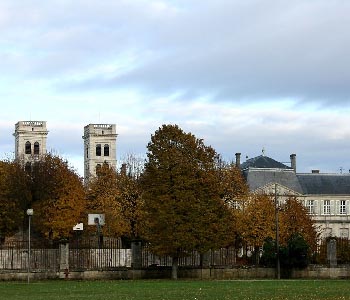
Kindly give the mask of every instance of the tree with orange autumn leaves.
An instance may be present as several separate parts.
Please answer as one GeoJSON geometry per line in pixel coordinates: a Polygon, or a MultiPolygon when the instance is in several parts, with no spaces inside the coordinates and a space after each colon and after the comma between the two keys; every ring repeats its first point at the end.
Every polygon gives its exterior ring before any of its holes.
{"type": "Polygon", "coordinates": [[[34,210],[33,222],[36,230],[45,236],[50,239],[57,239],[68,238],[72,233],[73,226],[80,222],[83,216],[85,209],[85,195],[81,179],[73,169],[69,167],[68,162],[57,156],[49,154],[43,156],[40,160],[32,164],[31,170],[27,170],[29,176],[31,180],[32,207],[34,210]]]}
{"type": "Polygon", "coordinates": [[[4,208],[2,211],[6,217],[13,216],[7,226],[11,224],[17,225],[11,231],[15,229],[26,228],[27,222],[26,210],[29,208],[34,208],[33,226],[35,231],[50,239],[55,239],[68,238],[72,232],[72,228],[80,219],[85,209],[85,195],[81,179],[73,169],[69,167],[68,162],[57,156],[51,154],[47,154],[32,162],[24,164],[22,161],[17,160],[9,162],[1,162],[1,173],[0,185],[4,184],[1,194],[2,199],[1,203],[6,203],[7,209],[4,208]]]}
{"type": "Polygon", "coordinates": [[[105,215],[105,224],[102,228],[102,233],[104,236],[119,237],[127,234],[130,230],[129,225],[122,216],[122,206],[117,199],[121,195],[118,186],[118,177],[116,171],[107,164],[105,162],[98,171],[96,177],[92,178],[86,188],[87,206],[87,212],[92,214],[96,213],[105,215]]]}
{"type": "Polygon", "coordinates": [[[125,222],[127,222],[128,226],[128,232],[123,236],[130,241],[134,239],[140,239],[140,221],[142,213],[142,190],[141,186],[140,177],[142,173],[143,167],[143,161],[135,156],[136,155],[129,154],[124,161],[122,165],[121,171],[117,173],[117,185],[118,191],[116,199],[121,207],[121,212],[125,222]]]}
{"type": "Polygon", "coordinates": [[[0,244],[4,239],[4,238],[13,234],[21,227],[25,219],[25,211],[30,200],[30,195],[26,187],[29,185],[25,174],[23,168],[14,162],[8,161],[0,161],[0,244]]]}
{"type": "Polygon", "coordinates": [[[213,148],[204,144],[202,140],[198,139],[191,133],[186,133],[176,125],[163,125],[152,136],[148,146],[148,159],[145,166],[145,171],[142,177],[143,198],[143,236],[150,244],[154,252],[159,255],[168,255],[173,258],[172,271],[172,278],[177,279],[178,259],[194,250],[203,253],[211,249],[226,246],[232,237],[231,230],[233,224],[232,217],[227,205],[223,202],[219,195],[220,191],[216,165],[217,155],[213,148]]]}
{"type": "Polygon", "coordinates": [[[317,241],[319,240],[320,234],[315,222],[308,213],[305,207],[297,198],[293,197],[289,197],[281,208],[279,213],[280,225],[280,241],[281,245],[287,245],[289,239],[294,235],[298,234],[302,236],[305,240],[309,246],[311,251],[316,251],[317,245],[317,241]]]}
{"type": "MultiPolygon", "coordinates": [[[[251,195],[244,212],[242,215],[243,227],[242,236],[247,245],[257,248],[261,248],[267,239],[276,240],[276,208],[273,196],[262,194],[257,195],[251,195]]],[[[310,248],[310,251],[315,251],[319,235],[315,222],[307,212],[306,208],[303,205],[296,197],[288,197],[278,208],[279,242],[280,246],[286,246],[291,238],[296,235],[302,236],[308,244],[310,248]]]]}

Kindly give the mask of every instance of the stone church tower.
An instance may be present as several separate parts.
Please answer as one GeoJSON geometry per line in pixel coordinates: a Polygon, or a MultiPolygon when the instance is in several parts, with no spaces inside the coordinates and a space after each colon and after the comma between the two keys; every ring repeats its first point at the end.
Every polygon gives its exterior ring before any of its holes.
{"type": "Polygon", "coordinates": [[[117,137],[115,124],[90,124],[84,127],[84,136],[82,137],[84,140],[84,180],[86,184],[91,176],[96,176],[96,170],[101,167],[103,163],[106,163],[116,170],[116,137],[117,137]]]}
{"type": "Polygon", "coordinates": [[[15,159],[21,160],[25,163],[32,162],[38,159],[42,155],[46,153],[46,141],[48,132],[46,126],[46,121],[20,121],[15,124],[15,133],[13,134],[15,137],[15,159]]]}

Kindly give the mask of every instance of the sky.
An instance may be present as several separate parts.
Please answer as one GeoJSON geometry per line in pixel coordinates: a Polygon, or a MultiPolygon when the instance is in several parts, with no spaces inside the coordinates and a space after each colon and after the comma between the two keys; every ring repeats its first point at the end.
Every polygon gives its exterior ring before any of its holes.
{"type": "Polygon", "coordinates": [[[48,133],[47,148],[65,158],[82,176],[83,172],[83,127],[88,124],[117,124],[117,155],[119,162],[129,154],[144,156],[152,134],[163,124],[177,124],[186,132],[190,132],[211,146],[227,160],[234,160],[236,151],[242,153],[242,161],[262,154],[263,148],[266,155],[281,162],[289,162],[289,154],[296,153],[298,172],[309,172],[313,169],[333,173],[349,173],[350,127],[349,121],[350,105],[350,0],[278,0],[178,0],[0,0],[0,159],[13,155],[15,123],[19,121],[47,121],[48,133]]]}

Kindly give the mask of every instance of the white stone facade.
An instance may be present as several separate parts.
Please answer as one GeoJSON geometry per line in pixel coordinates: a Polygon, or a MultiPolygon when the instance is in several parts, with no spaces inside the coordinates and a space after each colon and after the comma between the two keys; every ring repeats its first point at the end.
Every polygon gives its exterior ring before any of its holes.
{"type": "MultiPolygon", "coordinates": [[[[285,202],[289,196],[294,196],[304,205],[314,221],[315,221],[322,238],[333,237],[350,238],[349,234],[350,228],[350,195],[329,195],[323,194],[303,195],[284,186],[276,183],[272,183],[254,191],[257,194],[262,193],[270,195],[274,195],[275,189],[277,186],[277,198],[280,205],[285,202]]],[[[350,175],[342,175],[345,176],[350,176],[350,175]]]]}
{"type": "Polygon", "coordinates": [[[46,153],[46,143],[48,132],[46,126],[46,121],[20,121],[15,124],[15,133],[13,134],[15,137],[15,158],[24,162],[24,163],[31,162],[37,159],[42,155],[46,153]]]}
{"type": "Polygon", "coordinates": [[[115,124],[90,124],[84,127],[84,136],[82,137],[84,140],[84,180],[86,184],[91,176],[96,176],[96,169],[103,164],[106,163],[110,166],[115,169],[117,161],[116,160],[116,137],[117,137],[115,124]]]}
{"type": "Polygon", "coordinates": [[[304,204],[313,218],[316,222],[320,229],[322,233],[322,237],[328,237],[332,236],[344,238],[349,238],[350,222],[350,195],[308,195],[304,200],[304,204]]]}

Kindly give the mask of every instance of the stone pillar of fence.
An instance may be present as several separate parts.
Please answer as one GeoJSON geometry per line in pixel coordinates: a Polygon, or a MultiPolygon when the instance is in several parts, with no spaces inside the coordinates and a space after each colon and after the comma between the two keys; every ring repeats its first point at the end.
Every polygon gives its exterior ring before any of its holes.
{"type": "Polygon", "coordinates": [[[136,240],[131,242],[132,258],[131,265],[133,269],[141,269],[142,267],[142,245],[141,241],[136,240]]]}
{"type": "Polygon", "coordinates": [[[211,251],[209,251],[200,255],[200,262],[201,268],[209,268],[211,264],[211,251]]]}
{"type": "Polygon", "coordinates": [[[337,256],[336,245],[337,243],[336,239],[335,239],[332,238],[327,241],[327,259],[329,262],[330,267],[333,268],[337,266],[337,256]]]}
{"type": "Polygon", "coordinates": [[[64,243],[60,243],[59,248],[60,258],[60,262],[59,266],[60,268],[59,273],[60,271],[60,278],[67,278],[69,273],[69,243],[67,242],[62,242],[64,243]]]}

